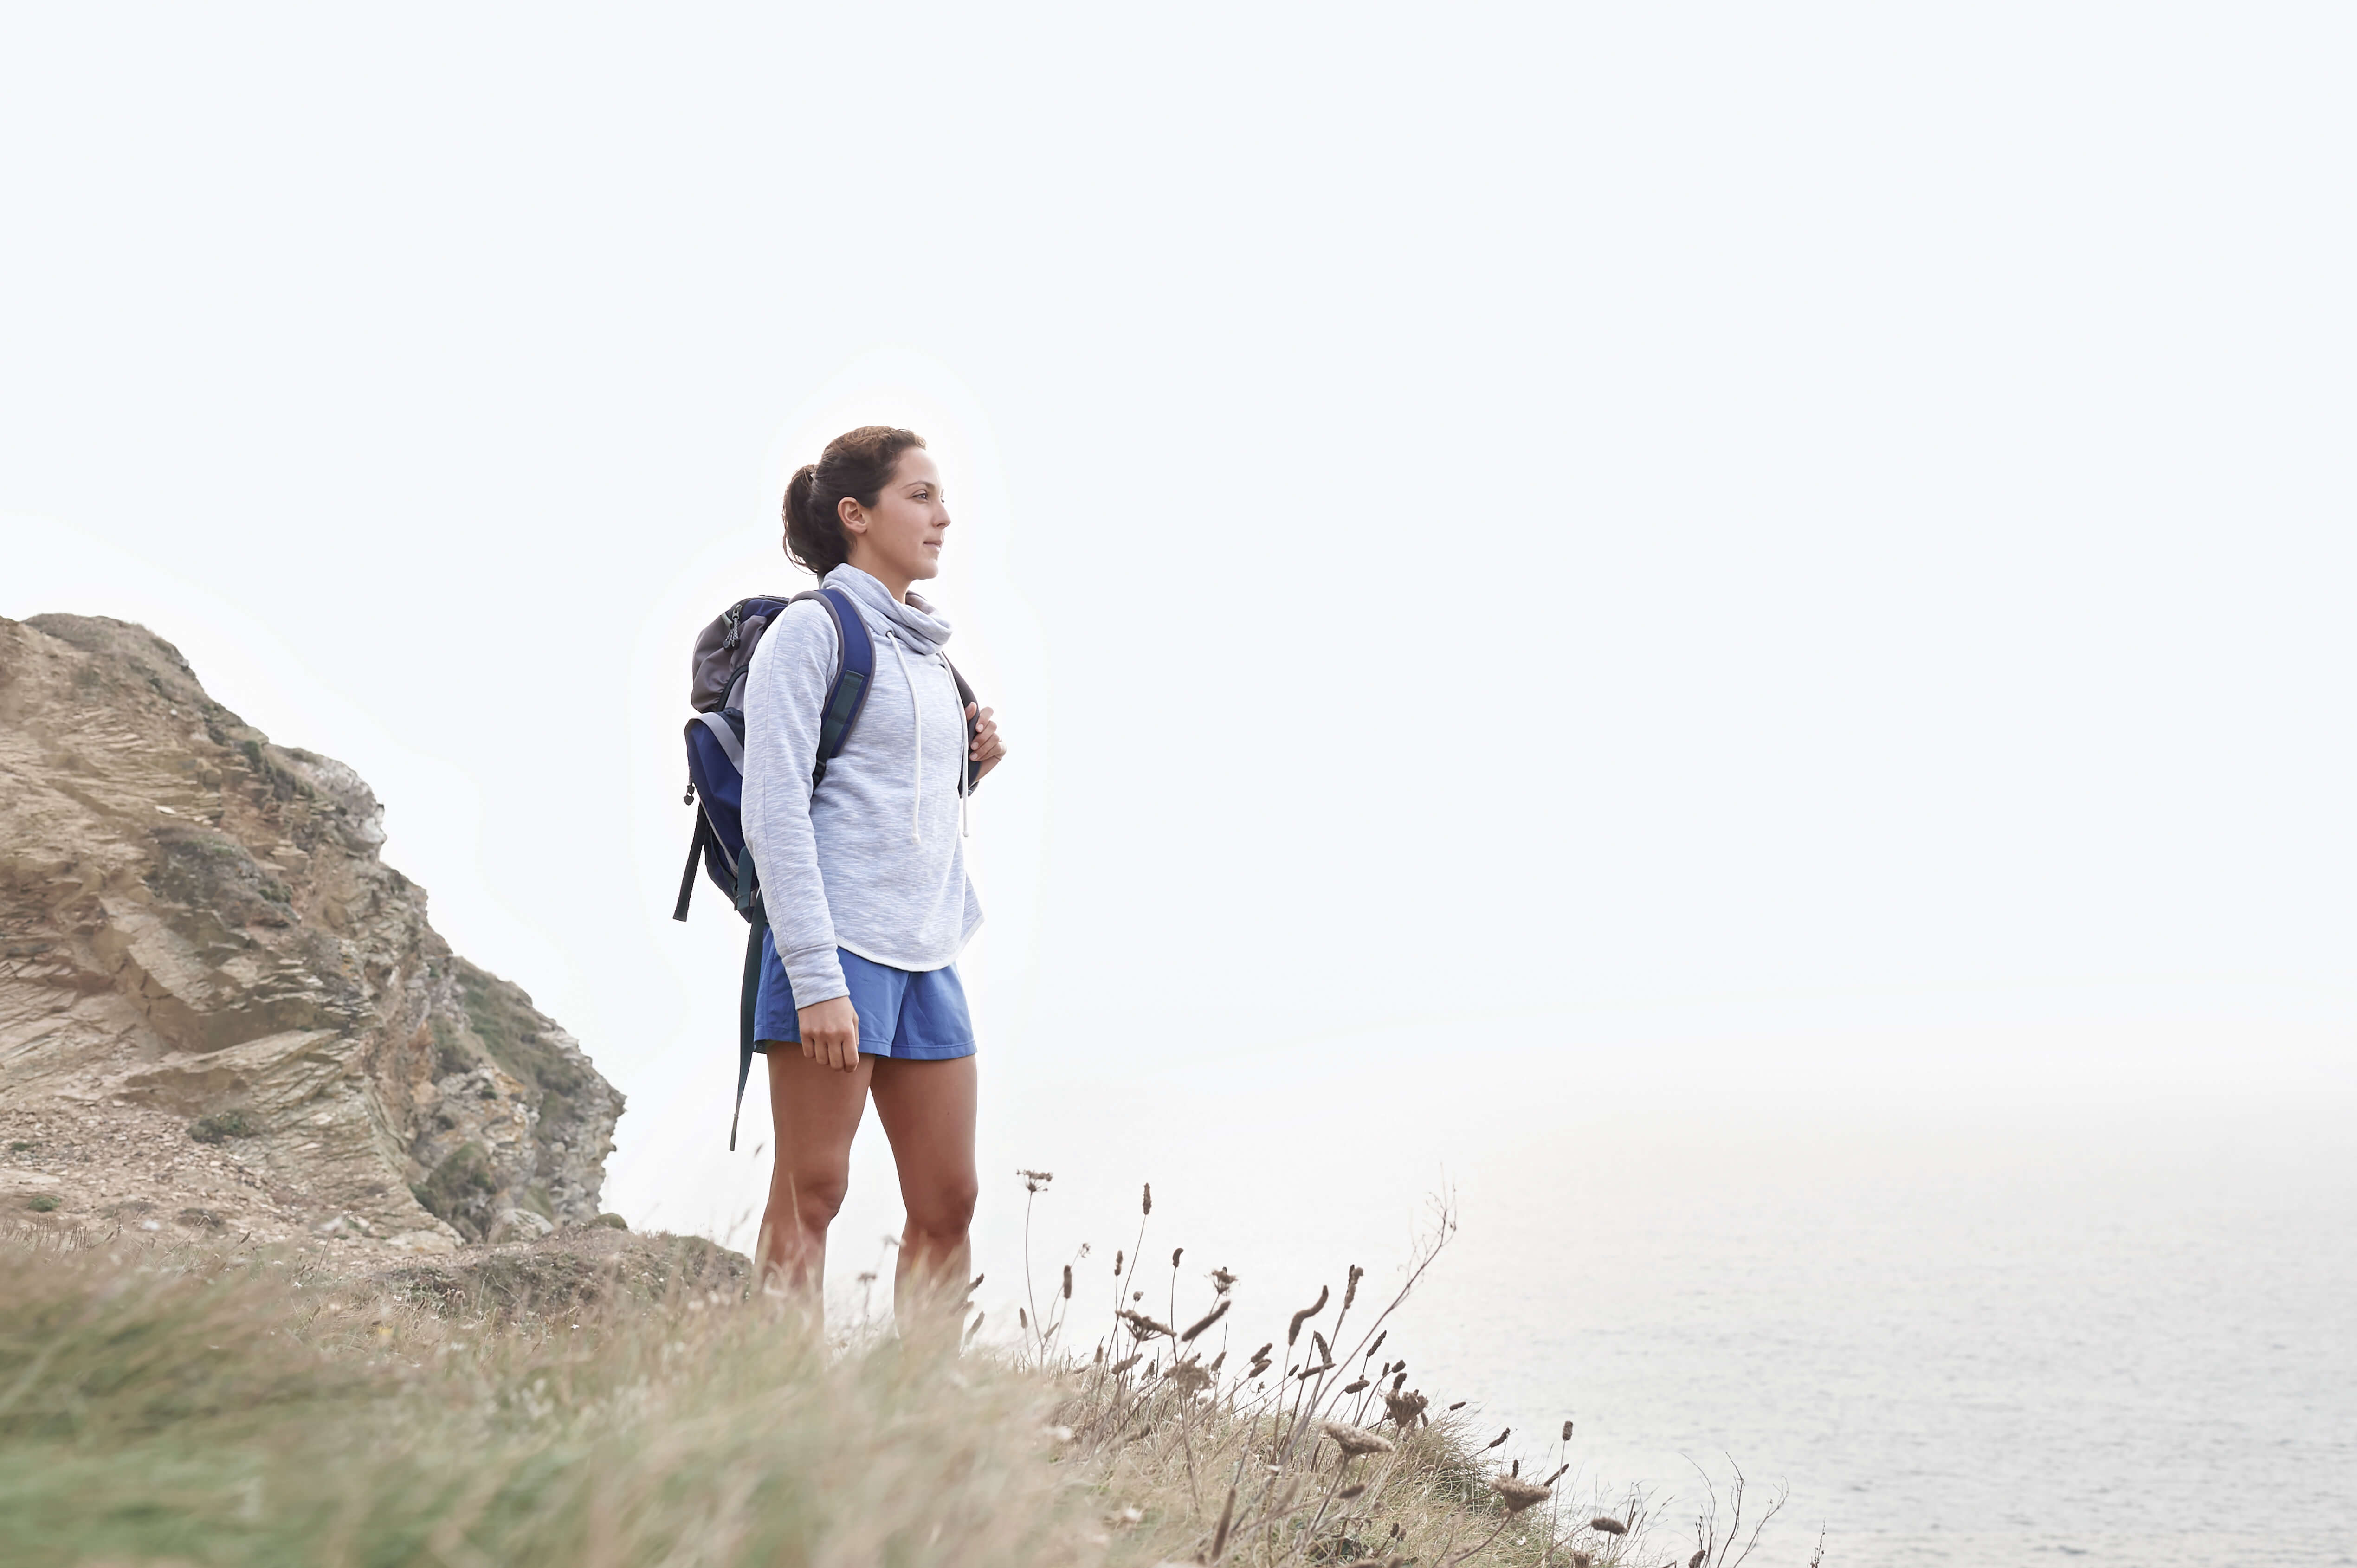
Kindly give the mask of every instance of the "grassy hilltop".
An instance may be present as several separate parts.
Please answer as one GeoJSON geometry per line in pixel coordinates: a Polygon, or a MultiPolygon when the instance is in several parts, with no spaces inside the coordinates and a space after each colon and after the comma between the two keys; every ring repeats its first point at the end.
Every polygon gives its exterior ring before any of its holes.
{"type": "MultiPolygon", "coordinates": [[[[1022,1314],[1023,1348],[975,1342],[918,1347],[877,1331],[829,1346],[802,1329],[786,1306],[749,1290],[744,1259],[700,1241],[582,1228],[523,1245],[338,1273],[317,1253],[258,1256],[216,1246],[142,1244],[25,1226],[5,1242],[0,1271],[0,1559],[16,1564],[1133,1564],[1684,1563],[1691,1545],[1645,1545],[1642,1501],[1556,1498],[1543,1476],[1506,1474],[1457,1413],[1392,1375],[1383,1302],[1351,1280],[1261,1353],[1202,1356],[1222,1336],[1129,1313],[1074,1354],[1062,1351],[1069,1284],[1050,1282],[1045,1327],[1022,1314]]],[[[1713,1564],[1741,1561],[1732,1539],[1707,1543],[1713,1564]]]]}

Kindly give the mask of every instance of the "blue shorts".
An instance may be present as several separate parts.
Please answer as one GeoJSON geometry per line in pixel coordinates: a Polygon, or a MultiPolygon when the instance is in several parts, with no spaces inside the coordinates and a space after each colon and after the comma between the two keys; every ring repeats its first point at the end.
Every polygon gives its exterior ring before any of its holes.
{"type": "MultiPolygon", "coordinates": [[[[841,967],[859,1024],[860,1053],[908,1060],[943,1060],[974,1055],[975,1044],[963,991],[953,965],[932,971],[909,972],[878,963],[838,948],[841,967]]],[[[755,1020],[755,1050],[764,1052],[770,1042],[799,1042],[798,1017],[789,979],[775,950],[772,934],[765,928],[762,938],[761,966],[755,1020]]]]}

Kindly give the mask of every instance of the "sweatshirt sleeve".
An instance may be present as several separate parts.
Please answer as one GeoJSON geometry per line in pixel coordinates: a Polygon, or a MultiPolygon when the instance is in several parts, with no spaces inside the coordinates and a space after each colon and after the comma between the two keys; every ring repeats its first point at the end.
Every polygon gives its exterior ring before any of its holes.
{"type": "Polygon", "coordinates": [[[799,1008],[846,994],[810,813],[821,714],[838,655],[835,629],[822,606],[807,600],[784,611],[756,650],[747,682],[742,827],[758,871],[773,940],[799,1008]]]}

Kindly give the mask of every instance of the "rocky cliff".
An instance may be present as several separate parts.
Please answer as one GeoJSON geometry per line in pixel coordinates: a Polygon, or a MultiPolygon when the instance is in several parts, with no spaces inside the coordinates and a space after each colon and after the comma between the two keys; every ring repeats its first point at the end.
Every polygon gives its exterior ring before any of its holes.
{"type": "Polygon", "coordinates": [[[380,861],[382,808],[353,770],[327,757],[276,746],[208,696],[176,649],[140,627],[102,618],[47,615],[21,623],[0,618],[0,1213],[158,1230],[173,1225],[270,1240],[322,1235],[425,1251],[596,1219],[604,1165],[622,1101],[571,1038],[515,987],[455,956],[426,922],[425,891],[380,861]]]}

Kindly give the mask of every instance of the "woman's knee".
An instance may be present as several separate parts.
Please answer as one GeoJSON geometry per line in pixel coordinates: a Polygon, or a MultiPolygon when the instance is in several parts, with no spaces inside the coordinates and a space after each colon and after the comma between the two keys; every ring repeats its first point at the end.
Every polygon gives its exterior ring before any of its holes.
{"type": "Polygon", "coordinates": [[[970,1227],[978,1197],[978,1184],[973,1174],[969,1173],[929,1185],[923,1192],[908,1196],[909,1219],[913,1229],[934,1238],[952,1239],[963,1236],[970,1227]]]}
{"type": "Polygon", "coordinates": [[[848,1170],[820,1169],[780,1172],[773,1187],[773,1199],[781,1199],[790,1205],[804,1228],[823,1229],[837,1216],[848,1192],[848,1170]]]}

